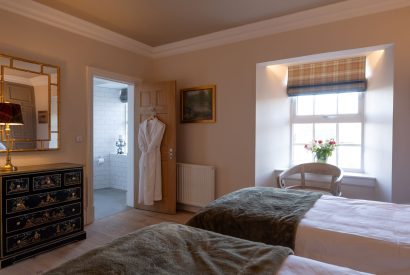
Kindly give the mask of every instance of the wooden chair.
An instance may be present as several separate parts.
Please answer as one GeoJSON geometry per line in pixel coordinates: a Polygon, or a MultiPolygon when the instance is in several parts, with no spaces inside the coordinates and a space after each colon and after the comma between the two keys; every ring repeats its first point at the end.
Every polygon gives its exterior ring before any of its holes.
{"type": "MultiPolygon", "coordinates": [[[[298,165],[294,166],[284,171],[277,177],[277,181],[278,187],[282,188],[293,189],[303,189],[309,191],[315,191],[323,193],[328,193],[335,196],[341,196],[341,183],[343,176],[342,170],[338,167],[330,164],[322,163],[305,163],[298,165]],[[327,188],[322,187],[310,186],[306,185],[306,174],[323,175],[330,176],[330,183],[327,188]],[[298,174],[300,174],[300,185],[286,186],[285,179],[298,174]]],[[[299,180],[297,177],[295,180],[299,180]]]]}

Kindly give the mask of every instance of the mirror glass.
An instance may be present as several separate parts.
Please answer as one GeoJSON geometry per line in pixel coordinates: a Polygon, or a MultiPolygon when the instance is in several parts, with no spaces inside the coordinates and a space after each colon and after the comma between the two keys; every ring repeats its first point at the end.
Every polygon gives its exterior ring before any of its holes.
{"type": "MultiPolygon", "coordinates": [[[[1,75],[1,101],[20,104],[22,112],[24,125],[11,125],[11,136],[14,141],[12,149],[14,151],[51,150],[59,148],[59,89],[59,68],[48,65],[40,64],[36,62],[31,63],[25,60],[20,60],[14,57],[0,56],[1,75]]],[[[4,132],[2,130],[0,149],[4,150],[6,145],[4,132]]]]}

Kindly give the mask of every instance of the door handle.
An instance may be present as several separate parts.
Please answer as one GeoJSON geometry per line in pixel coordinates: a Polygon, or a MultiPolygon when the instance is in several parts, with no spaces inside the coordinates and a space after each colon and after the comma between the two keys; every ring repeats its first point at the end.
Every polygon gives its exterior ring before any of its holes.
{"type": "Polygon", "coordinates": [[[169,158],[171,161],[174,157],[174,152],[172,148],[169,148],[169,158]]]}

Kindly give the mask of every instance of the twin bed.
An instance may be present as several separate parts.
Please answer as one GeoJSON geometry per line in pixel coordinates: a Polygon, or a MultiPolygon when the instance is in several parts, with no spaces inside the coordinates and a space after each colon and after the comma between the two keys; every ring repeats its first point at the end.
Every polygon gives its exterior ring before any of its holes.
{"type": "Polygon", "coordinates": [[[200,211],[186,224],[190,226],[166,223],[146,227],[119,239],[104,247],[91,251],[80,257],[64,264],[47,274],[151,274],[336,274],[361,274],[356,270],[380,274],[410,274],[410,206],[368,201],[354,200],[328,196],[321,196],[315,193],[271,188],[247,188],[229,194],[216,200],[200,211]]]}
{"type": "Polygon", "coordinates": [[[406,205],[351,199],[325,195],[321,196],[317,193],[264,187],[242,189],[224,196],[211,203],[194,216],[187,224],[196,227],[246,239],[276,245],[281,241],[274,237],[277,231],[292,230],[292,239],[279,244],[293,248],[296,255],[324,262],[347,267],[362,271],[380,274],[410,274],[410,205],[406,205]],[[282,228],[275,228],[277,223],[282,228]],[[311,204],[305,201],[311,202],[317,200],[311,204]],[[257,234],[253,232],[263,232],[257,234]]]}
{"type": "Polygon", "coordinates": [[[299,274],[311,275],[316,274],[332,274],[336,275],[349,274],[364,274],[347,268],[331,265],[292,255],[292,250],[285,247],[268,245],[249,241],[174,223],[163,223],[146,227],[116,240],[109,245],[93,250],[46,273],[48,275],[55,275],[74,274],[78,275],[117,274],[246,274],[278,274],[282,275],[299,274]]]}

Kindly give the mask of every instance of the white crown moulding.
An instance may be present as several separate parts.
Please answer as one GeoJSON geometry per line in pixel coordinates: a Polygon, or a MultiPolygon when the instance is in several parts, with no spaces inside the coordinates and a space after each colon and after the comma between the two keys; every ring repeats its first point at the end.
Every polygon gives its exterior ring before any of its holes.
{"type": "Polygon", "coordinates": [[[349,0],[288,15],[245,25],[192,38],[155,47],[150,46],[125,36],[101,27],[89,22],[75,17],[30,0],[0,0],[0,9],[21,15],[44,23],[62,29],[123,49],[148,57],[155,58],[160,58],[194,51],[262,37],[284,32],[347,19],[401,8],[410,6],[410,0],[349,0]]]}
{"type": "Polygon", "coordinates": [[[145,56],[152,57],[152,47],[125,36],[104,28],[97,25],[62,12],[31,0],[0,0],[0,9],[21,15],[64,30],[102,42],[123,49],[145,56]]]}

